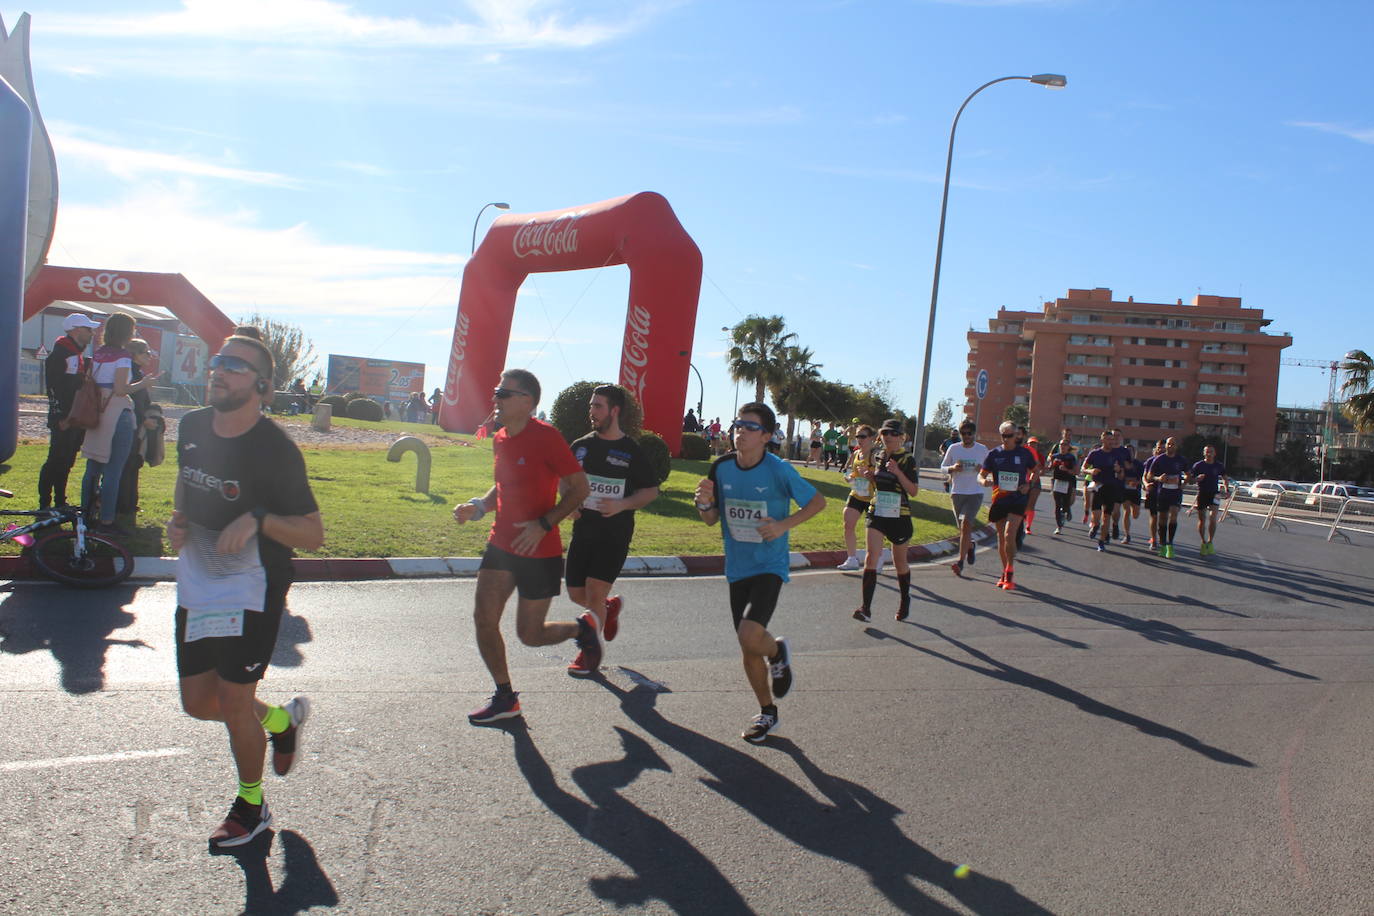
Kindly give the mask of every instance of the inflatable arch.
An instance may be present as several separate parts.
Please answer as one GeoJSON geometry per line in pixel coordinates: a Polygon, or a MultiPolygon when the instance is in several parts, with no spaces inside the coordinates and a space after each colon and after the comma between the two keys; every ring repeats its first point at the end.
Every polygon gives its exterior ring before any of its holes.
{"type": "Polygon", "coordinates": [[[159,306],[168,309],[197,336],[206,342],[213,354],[236,325],[182,275],[48,266],[42,266],[24,296],[23,317],[26,321],[55,301],[69,300],[102,304],[159,306]]]}
{"type": "Polygon", "coordinates": [[[465,268],[439,423],[447,431],[472,432],[491,414],[491,391],[498,383],[508,348],[517,291],[529,273],[585,269],[624,264],[630,269],[629,297],[618,381],[636,394],[644,410],[644,427],[662,435],[674,455],[680,451],[683,406],[686,402],[690,359],[702,273],[701,252],[682,227],[664,196],[645,192],[583,206],[532,214],[506,214],[496,219],[465,268]]]}

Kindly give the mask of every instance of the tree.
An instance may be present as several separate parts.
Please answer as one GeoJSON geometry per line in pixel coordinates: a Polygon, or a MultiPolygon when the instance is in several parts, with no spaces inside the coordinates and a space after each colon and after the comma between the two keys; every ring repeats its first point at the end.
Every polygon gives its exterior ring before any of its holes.
{"type": "Polygon", "coordinates": [[[1346,354],[1346,361],[1340,366],[1345,375],[1345,379],[1341,386],[1341,392],[1348,397],[1342,411],[1355,425],[1359,431],[1374,431],[1374,359],[1364,350],[1352,350],[1346,354]]]}
{"type": "Polygon", "coordinates": [[[1263,459],[1261,465],[1261,473],[1268,477],[1297,481],[1312,480],[1318,478],[1318,469],[1311,457],[1310,449],[1307,441],[1301,438],[1289,438],[1274,455],[1263,459]]]}
{"type": "Polygon", "coordinates": [[[295,378],[306,378],[317,362],[317,356],[312,343],[304,334],[299,326],[271,319],[254,312],[251,316],[240,320],[240,324],[255,326],[261,331],[263,342],[273,354],[275,367],[274,372],[274,387],[279,390],[286,389],[295,378]]]}
{"type": "Polygon", "coordinates": [[[1010,421],[1017,426],[1029,426],[1029,420],[1030,418],[1028,406],[1024,404],[1015,403],[1008,406],[1003,413],[1003,420],[1010,421]]]}
{"type": "Polygon", "coordinates": [[[766,389],[783,381],[788,351],[794,344],[797,335],[786,331],[783,316],[768,316],[750,315],[731,329],[732,346],[726,355],[732,380],[749,382],[755,385],[755,401],[763,401],[766,389]]]}
{"type": "Polygon", "coordinates": [[[953,401],[950,397],[938,401],[930,425],[935,428],[939,428],[947,431],[953,429],[953,401]]]}
{"type": "Polygon", "coordinates": [[[820,364],[814,362],[814,353],[810,348],[791,346],[787,350],[783,375],[770,389],[776,411],[787,415],[786,443],[787,453],[791,454],[795,434],[796,420],[800,410],[813,398],[812,387],[822,379],[819,373],[820,364]]]}

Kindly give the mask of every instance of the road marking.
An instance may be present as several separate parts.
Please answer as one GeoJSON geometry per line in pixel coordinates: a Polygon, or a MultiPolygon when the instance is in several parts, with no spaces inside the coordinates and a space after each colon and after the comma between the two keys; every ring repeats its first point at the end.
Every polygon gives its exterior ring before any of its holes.
{"type": "Polygon", "coordinates": [[[1259,563],[1266,568],[1270,566],[1265,559],[1259,554],[1254,554],[1259,563]]]}
{"type": "Polygon", "coordinates": [[[144,751],[130,751],[107,754],[77,756],[25,761],[17,761],[0,764],[0,771],[13,771],[49,768],[111,762],[119,762],[127,760],[177,756],[191,753],[189,748],[175,747],[144,751]]]}

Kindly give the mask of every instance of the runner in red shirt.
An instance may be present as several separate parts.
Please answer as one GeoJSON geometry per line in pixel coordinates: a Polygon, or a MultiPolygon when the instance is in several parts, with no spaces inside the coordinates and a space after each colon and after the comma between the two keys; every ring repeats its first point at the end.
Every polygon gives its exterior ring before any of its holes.
{"type": "Polygon", "coordinates": [[[531,417],[541,395],[537,378],[527,370],[513,369],[504,373],[494,395],[494,418],[504,427],[493,436],[494,486],[486,493],[454,508],[454,517],[460,524],[476,520],[495,507],[496,514],[478,575],[474,617],[479,651],[495,682],[496,691],[485,706],[468,714],[471,722],[478,725],[522,715],[517,693],[512,690],[500,622],[507,601],[517,589],[517,633],[522,643],[532,646],[551,645],[574,638],[588,667],[594,671],[601,659],[600,620],[589,611],[572,622],[549,623],[545,621],[553,597],[559,595],[564,569],[558,524],[579,507],[590,492],[588,479],[560,433],[552,426],[531,417]]]}

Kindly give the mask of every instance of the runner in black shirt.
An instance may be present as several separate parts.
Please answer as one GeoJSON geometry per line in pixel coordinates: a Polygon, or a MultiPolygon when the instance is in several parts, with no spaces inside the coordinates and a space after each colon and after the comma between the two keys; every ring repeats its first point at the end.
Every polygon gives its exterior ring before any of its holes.
{"type": "Polygon", "coordinates": [[[300,451],[281,429],[262,415],[262,407],[273,395],[273,359],[252,328],[239,328],[210,362],[209,408],[189,412],[180,422],[175,508],[167,529],[169,544],[178,553],[175,637],[182,706],[194,718],[224,722],[238,773],[238,793],[226,819],[210,837],[213,846],[241,846],[268,828],[273,820],[263,798],[261,782],[268,731],[272,743],[274,772],[286,776],[298,753],[300,732],[310,712],[309,700],[298,696],[278,708],[256,699],[256,689],[271,660],[292,577],[291,548],[317,549],[323,541],[323,527],[300,451]]]}
{"type": "Polygon", "coordinates": [[[1078,458],[1067,434],[1059,443],[1055,452],[1050,455],[1048,463],[1052,473],[1052,490],[1055,508],[1055,516],[1056,526],[1054,534],[1058,535],[1062,533],[1062,527],[1066,520],[1072,522],[1072,508],[1074,497],[1074,488],[1077,478],[1078,458]]]}
{"type": "Polygon", "coordinates": [[[852,615],[856,620],[869,621],[884,539],[892,543],[892,559],[898,578],[900,601],[895,620],[905,620],[909,613],[909,593],[910,579],[908,545],[913,533],[909,497],[915,496],[919,489],[917,468],[914,456],[904,449],[905,437],[900,419],[889,419],[884,421],[880,430],[882,445],[873,452],[865,474],[872,482],[874,493],[867,510],[867,527],[866,550],[862,583],[862,604],[852,615]]]}
{"type": "MultiPolygon", "coordinates": [[[[587,409],[593,432],[573,442],[572,451],[588,478],[591,490],[575,517],[567,558],[566,575],[569,597],[601,619],[605,642],[614,640],[618,632],[618,618],[624,606],[622,596],[608,597],[612,584],[621,572],[634,532],[634,511],[652,502],[659,493],[654,471],[635,440],[622,432],[619,421],[626,402],[626,391],[616,384],[595,387],[587,409]]],[[[589,677],[595,670],[580,651],[567,670],[572,676],[589,677]]]]}

